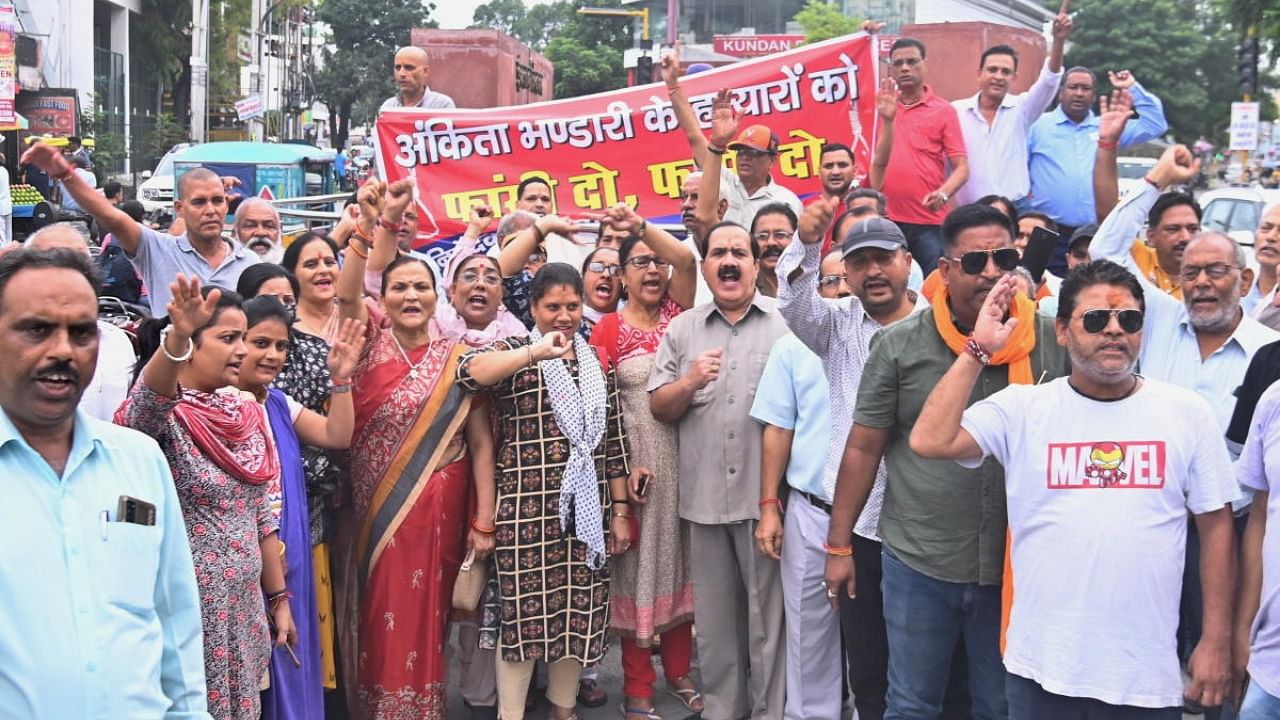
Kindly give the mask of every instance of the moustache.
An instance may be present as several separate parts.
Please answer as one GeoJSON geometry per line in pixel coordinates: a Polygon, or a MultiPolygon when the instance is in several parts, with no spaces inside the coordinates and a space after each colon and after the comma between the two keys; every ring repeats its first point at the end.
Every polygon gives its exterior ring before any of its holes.
{"type": "Polygon", "coordinates": [[[766,249],[761,254],[761,259],[780,257],[784,249],[774,246],[766,249]]]}
{"type": "Polygon", "coordinates": [[[719,268],[717,275],[718,279],[723,280],[737,280],[741,279],[741,270],[735,265],[727,265],[719,268]]]}
{"type": "Polygon", "coordinates": [[[78,383],[80,379],[80,374],[69,361],[57,361],[37,371],[35,378],[38,380],[51,378],[61,376],[69,377],[72,381],[78,383]]]}

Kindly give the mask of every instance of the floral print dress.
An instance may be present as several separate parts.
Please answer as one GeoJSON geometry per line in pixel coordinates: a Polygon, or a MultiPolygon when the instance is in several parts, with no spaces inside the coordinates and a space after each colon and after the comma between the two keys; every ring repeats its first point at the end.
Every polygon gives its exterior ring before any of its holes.
{"type": "MultiPolygon", "coordinates": [[[[173,415],[179,399],[161,396],[140,382],[134,386],[123,423],[156,439],[168,461],[184,516],[201,602],[205,668],[209,711],[216,720],[257,720],[260,716],[260,685],[269,663],[272,648],[261,584],[262,565],[259,542],[279,529],[269,508],[268,485],[250,485],[230,475],[205,455],[173,415]]],[[[204,402],[241,402],[235,393],[201,394],[204,402]]]]}

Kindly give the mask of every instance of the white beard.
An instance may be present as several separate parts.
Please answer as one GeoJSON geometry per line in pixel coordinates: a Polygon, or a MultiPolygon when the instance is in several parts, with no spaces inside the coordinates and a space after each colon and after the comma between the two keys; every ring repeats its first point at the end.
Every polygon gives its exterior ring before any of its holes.
{"type": "Polygon", "coordinates": [[[256,247],[245,245],[248,249],[258,255],[263,262],[275,264],[280,264],[283,259],[285,249],[282,244],[276,243],[271,246],[271,248],[264,253],[259,251],[256,247]]]}

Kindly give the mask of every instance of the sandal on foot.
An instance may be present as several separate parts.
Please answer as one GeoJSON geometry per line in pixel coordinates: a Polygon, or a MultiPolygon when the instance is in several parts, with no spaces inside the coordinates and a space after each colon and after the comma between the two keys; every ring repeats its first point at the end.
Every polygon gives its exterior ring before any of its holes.
{"type": "Polygon", "coordinates": [[[624,720],[631,716],[639,716],[647,720],[662,720],[661,716],[656,713],[656,708],[650,709],[635,708],[627,707],[623,701],[618,707],[620,714],[624,720]]]}
{"type": "Polygon", "coordinates": [[[668,684],[666,691],[668,695],[677,699],[685,706],[687,710],[693,713],[701,713],[705,707],[695,707],[695,703],[702,704],[702,694],[693,688],[687,688],[681,689],[668,684]]]}
{"type": "Polygon", "coordinates": [[[595,708],[603,706],[608,701],[608,696],[606,692],[598,686],[597,681],[588,679],[580,680],[577,698],[578,703],[589,708],[595,708]]]}

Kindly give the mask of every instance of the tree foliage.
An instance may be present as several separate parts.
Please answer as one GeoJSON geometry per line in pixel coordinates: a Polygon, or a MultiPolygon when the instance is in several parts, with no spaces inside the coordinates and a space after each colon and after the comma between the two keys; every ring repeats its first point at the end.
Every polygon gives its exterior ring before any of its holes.
{"type": "Polygon", "coordinates": [[[1251,26],[1258,37],[1263,40],[1263,48],[1271,65],[1280,59],[1280,0],[1214,0],[1214,6],[1231,24],[1239,39],[1243,39],[1251,26]]]}
{"type": "Polygon", "coordinates": [[[838,6],[825,0],[808,0],[805,6],[792,19],[801,26],[806,44],[814,43],[856,32],[861,28],[861,19],[844,15],[838,6]]]}
{"type": "Polygon", "coordinates": [[[555,94],[557,98],[572,97],[611,90],[626,86],[626,72],[622,66],[623,50],[634,45],[634,20],[624,17],[582,16],[576,13],[580,7],[622,8],[620,0],[561,0],[527,7],[522,0],[491,0],[474,10],[472,28],[499,29],[544,54],[555,66],[555,94]]]}
{"type": "MultiPolygon", "coordinates": [[[[1229,123],[1230,102],[1241,99],[1235,62],[1236,32],[1218,8],[1195,0],[1078,0],[1072,4],[1076,29],[1072,32],[1065,65],[1090,67],[1099,77],[1099,95],[1110,92],[1106,71],[1129,69],[1144,87],[1161,99],[1174,141],[1191,143],[1201,136],[1221,140],[1229,123]]],[[[1044,0],[1047,7],[1056,10],[1060,0],[1044,0]]]]}
{"type": "Polygon", "coordinates": [[[324,54],[322,66],[314,78],[316,93],[340,119],[334,133],[335,147],[342,147],[346,141],[353,108],[375,108],[395,91],[392,74],[394,53],[399,47],[409,44],[411,31],[414,27],[435,27],[430,18],[436,3],[416,0],[319,0],[318,19],[327,24],[333,33],[324,54]]]}

